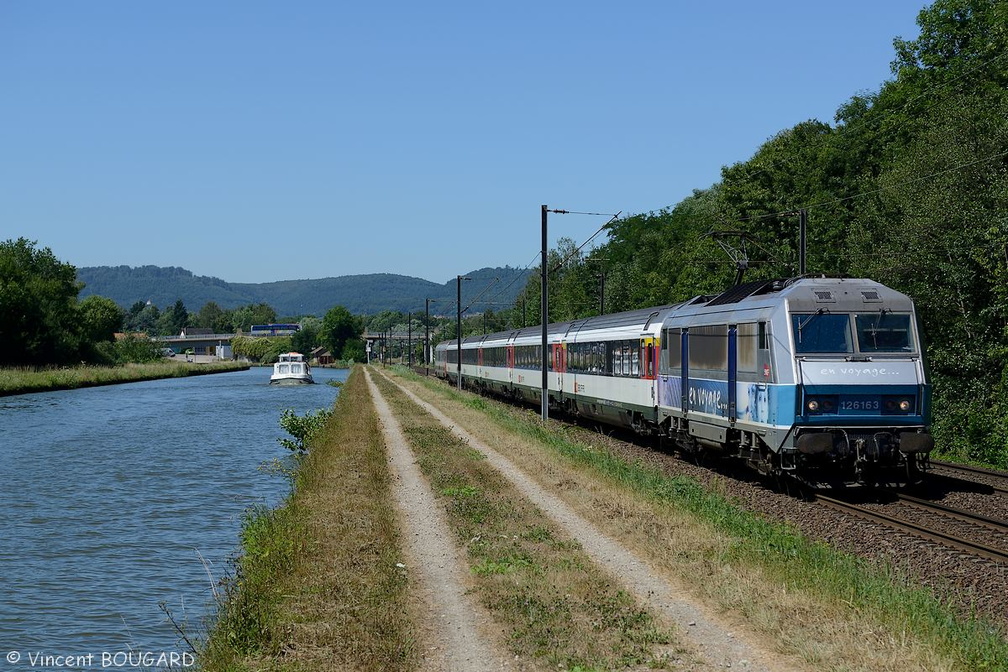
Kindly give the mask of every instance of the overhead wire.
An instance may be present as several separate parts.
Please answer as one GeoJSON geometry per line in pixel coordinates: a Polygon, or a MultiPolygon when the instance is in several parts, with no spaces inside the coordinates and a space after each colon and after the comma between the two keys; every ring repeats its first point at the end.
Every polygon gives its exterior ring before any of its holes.
{"type": "MultiPolygon", "coordinates": [[[[554,273],[567,263],[570,259],[579,253],[581,249],[593,240],[601,232],[612,224],[618,218],[622,211],[612,214],[608,221],[604,224],[590,237],[583,243],[572,251],[567,257],[552,268],[549,272],[554,273]]],[[[581,213],[571,213],[574,214],[583,214],[581,213]]]]}

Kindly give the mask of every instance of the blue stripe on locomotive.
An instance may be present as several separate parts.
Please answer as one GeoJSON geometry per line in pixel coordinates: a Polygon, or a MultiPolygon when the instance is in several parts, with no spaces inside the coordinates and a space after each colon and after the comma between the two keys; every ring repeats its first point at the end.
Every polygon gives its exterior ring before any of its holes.
{"type": "MultiPolygon", "coordinates": [[[[749,423],[788,427],[794,425],[797,393],[797,386],[749,382],[738,382],[737,387],[736,420],[749,423]]],[[[689,383],[689,411],[709,414],[728,419],[728,381],[690,378],[689,383]]],[[[682,381],[681,376],[659,376],[659,399],[662,406],[681,411],[682,381]]]]}

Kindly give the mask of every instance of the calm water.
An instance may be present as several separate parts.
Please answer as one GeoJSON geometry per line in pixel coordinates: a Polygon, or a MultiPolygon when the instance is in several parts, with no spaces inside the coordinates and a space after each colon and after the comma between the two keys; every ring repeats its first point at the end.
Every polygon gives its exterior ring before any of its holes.
{"type": "Polygon", "coordinates": [[[242,511],[255,503],[276,504],[289,490],[285,479],[258,471],[262,462],[290,454],[275,440],[287,434],[277,425],[281,410],[292,407],[299,412],[331,407],[339,390],[323,383],[348,376],[345,370],[315,370],[316,386],[269,387],[270,369],[49,393],[0,398],[0,669],[30,669],[29,652],[95,656],[92,664],[77,669],[99,668],[102,652],[186,650],[158,605],[165,601],[177,619],[199,626],[213,609],[211,582],[197,552],[206,560],[215,581],[226,573],[235,550],[242,511]],[[12,666],[8,652],[17,652],[23,660],[12,666]]]}

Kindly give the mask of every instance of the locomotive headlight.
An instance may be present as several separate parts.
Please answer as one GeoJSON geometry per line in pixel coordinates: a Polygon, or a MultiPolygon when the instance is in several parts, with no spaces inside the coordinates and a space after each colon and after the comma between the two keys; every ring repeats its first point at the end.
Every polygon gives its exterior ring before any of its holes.
{"type": "Polygon", "coordinates": [[[807,407],[809,411],[814,412],[818,411],[820,407],[819,401],[815,399],[812,399],[807,402],[807,407]]]}
{"type": "Polygon", "coordinates": [[[911,402],[906,399],[899,401],[899,407],[902,412],[906,412],[910,411],[911,407],[911,402]]]}

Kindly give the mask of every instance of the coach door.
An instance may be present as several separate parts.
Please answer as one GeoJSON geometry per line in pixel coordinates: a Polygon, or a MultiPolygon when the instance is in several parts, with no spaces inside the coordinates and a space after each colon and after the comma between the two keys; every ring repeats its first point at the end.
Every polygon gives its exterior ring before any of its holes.
{"type": "Polygon", "coordinates": [[[552,368],[556,376],[557,386],[557,390],[562,393],[563,391],[563,377],[566,367],[566,343],[560,343],[552,344],[552,368]]]}
{"type": "Polygon", "coordinates": [[[649,386],[652,405],[656,402],[656,396],[655,383],[657,376],[657,350],[654,337],[650,335],[642,335],[640,339],[640,347],[639,358],[640,362],[639,373],[641,378],[650,381],[649,386]]]}
{"type": "Polygon", "coordinates": [[[512,387],[515,382],[515,349],[514,342],[515,332],[512,332],[506,345],[506,350],[507,366],[508,370],[507,375],[507,381],[512,387]]]}

